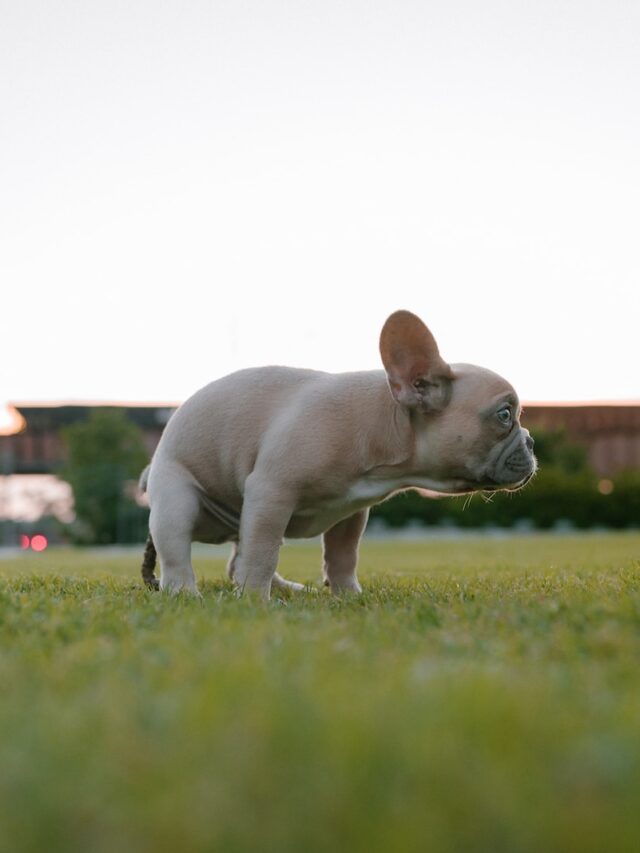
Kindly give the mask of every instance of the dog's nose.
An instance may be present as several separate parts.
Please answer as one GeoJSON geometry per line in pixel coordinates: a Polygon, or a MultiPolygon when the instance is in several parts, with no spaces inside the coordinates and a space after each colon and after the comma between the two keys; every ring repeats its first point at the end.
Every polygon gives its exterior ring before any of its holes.
{"type": "Polygon", "coordinates": [[[527,434],[525,441],[526,446],[529,451],[533,451],[534,446],[535,444],[534,440],[530,434],[527,434]]]}

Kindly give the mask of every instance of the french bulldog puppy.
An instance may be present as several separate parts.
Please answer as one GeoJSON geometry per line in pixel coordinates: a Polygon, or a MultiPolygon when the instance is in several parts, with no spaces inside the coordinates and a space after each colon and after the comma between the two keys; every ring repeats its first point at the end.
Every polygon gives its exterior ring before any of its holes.
{"type": "Polygon", "coordinates": [[[187,400],[172,416],[140,485],[147,489],[150,505],[150,533],[143,565],[143,578],[149,586],[198,594],[191,559],[191,542],[235,543],[227,571],[240,591],[254,591],[268,601],[272,587],[304,588],[281,577],[276,570],[283,537],[304,538],[323,534],[324,581],[335,592],[361,592],[356,573],[359,542],[366,525],[370,507],[397,492],[414,488],[429,496],[518,489],[530,480],[536,469],[532,437],[519,423],[520,405],[512,385],[488,369],[466,364],[447,364],[440,355],[434,336],[418,317],[403,309],[387,318],[379,338],[383,370],[335,374],[276,366],[243,370],[210,383],[187,400]],[[157,547],[161,568],[159,585],[153,573],[157,547]]]}

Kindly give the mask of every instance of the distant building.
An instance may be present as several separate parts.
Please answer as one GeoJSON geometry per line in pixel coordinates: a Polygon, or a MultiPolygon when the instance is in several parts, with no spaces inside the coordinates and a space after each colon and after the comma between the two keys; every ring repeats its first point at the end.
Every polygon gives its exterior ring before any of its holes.
{"type": "MultiPolygon", "coordinates": [[[[3,463],[1,473],[26,474],[52,474],[65,462],[65,453],[60,431],[65,427],[87,419],[91,409],[102,404],[68,405],[24,405],[17,403],[12,406],[25,421],[26,427],[18,434],[0,437],[0,445],[3,449],[2,457],[3,463]]],[[[165,426],[177,405],[114,405],[108,407],[119,409],[142,430],[145,447],[151,457],[165,426]]]]}
{"type": "Polygon", "coordinates": [[[536,429],[549,430],[563,430],[571,440],[581,444],[587,449],[589,463],[598,475],[606,477],[626,469],[640,469],[640,402],[633,403],[551,404],[532,403],[525,404],[522,421],[535,438],[536,429]]]}

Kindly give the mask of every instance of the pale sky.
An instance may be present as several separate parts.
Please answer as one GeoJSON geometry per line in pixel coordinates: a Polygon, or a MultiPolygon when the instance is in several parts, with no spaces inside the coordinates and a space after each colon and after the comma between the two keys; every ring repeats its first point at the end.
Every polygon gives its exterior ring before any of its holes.
{"type": "Polygon", "coordinates": [[[0,0],[0,400],[182,400],[206,382],[243,366],[276,363],[339,371],[379,367],[377,340],[385,316],[400,307],[420,314],[435,334],[445,359],[483,364],[507,376],[524,400],[640,399],[638,352],[640,261],[640,2],[346,0],[193,2],[0,0]]]}

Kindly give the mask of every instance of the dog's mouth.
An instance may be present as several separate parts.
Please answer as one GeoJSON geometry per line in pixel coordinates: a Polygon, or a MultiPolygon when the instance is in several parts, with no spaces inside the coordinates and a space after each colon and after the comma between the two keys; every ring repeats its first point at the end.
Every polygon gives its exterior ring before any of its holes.
{"type": "Polygon", "coordinates": [[[536,466],[521,479],[512,483],[508,482],[500,482],[490,479],[480,486],[478,490],[486,492],[495,492],[500,491],[515,492],[525,487],[531,480],[534,477],[538,467],[536,466]]]}
{"type": "Polygon", "coordinates": [[[523,488],[532,480],[535,475],[537,471],[537,464],[533,470],[524,477],[524,479],[515,485],[507,488],[508,491],[513,492],[517,491],[523,488]]]}
{"type": "Polygon", "coordinates": [[[419,491],[430,497],[450,497],[470,495],[476,493],[493,493],[501,491],[516,492],[528,484],[537,471],[537,462],[533,456],[525,471],[521,470],[519,479],[498,479],[489,475],[485,471],[477,478],[470,476],[470,471],[455,479],[444,482],[435,483],[427,489],[419,487],[419,491]]]}

